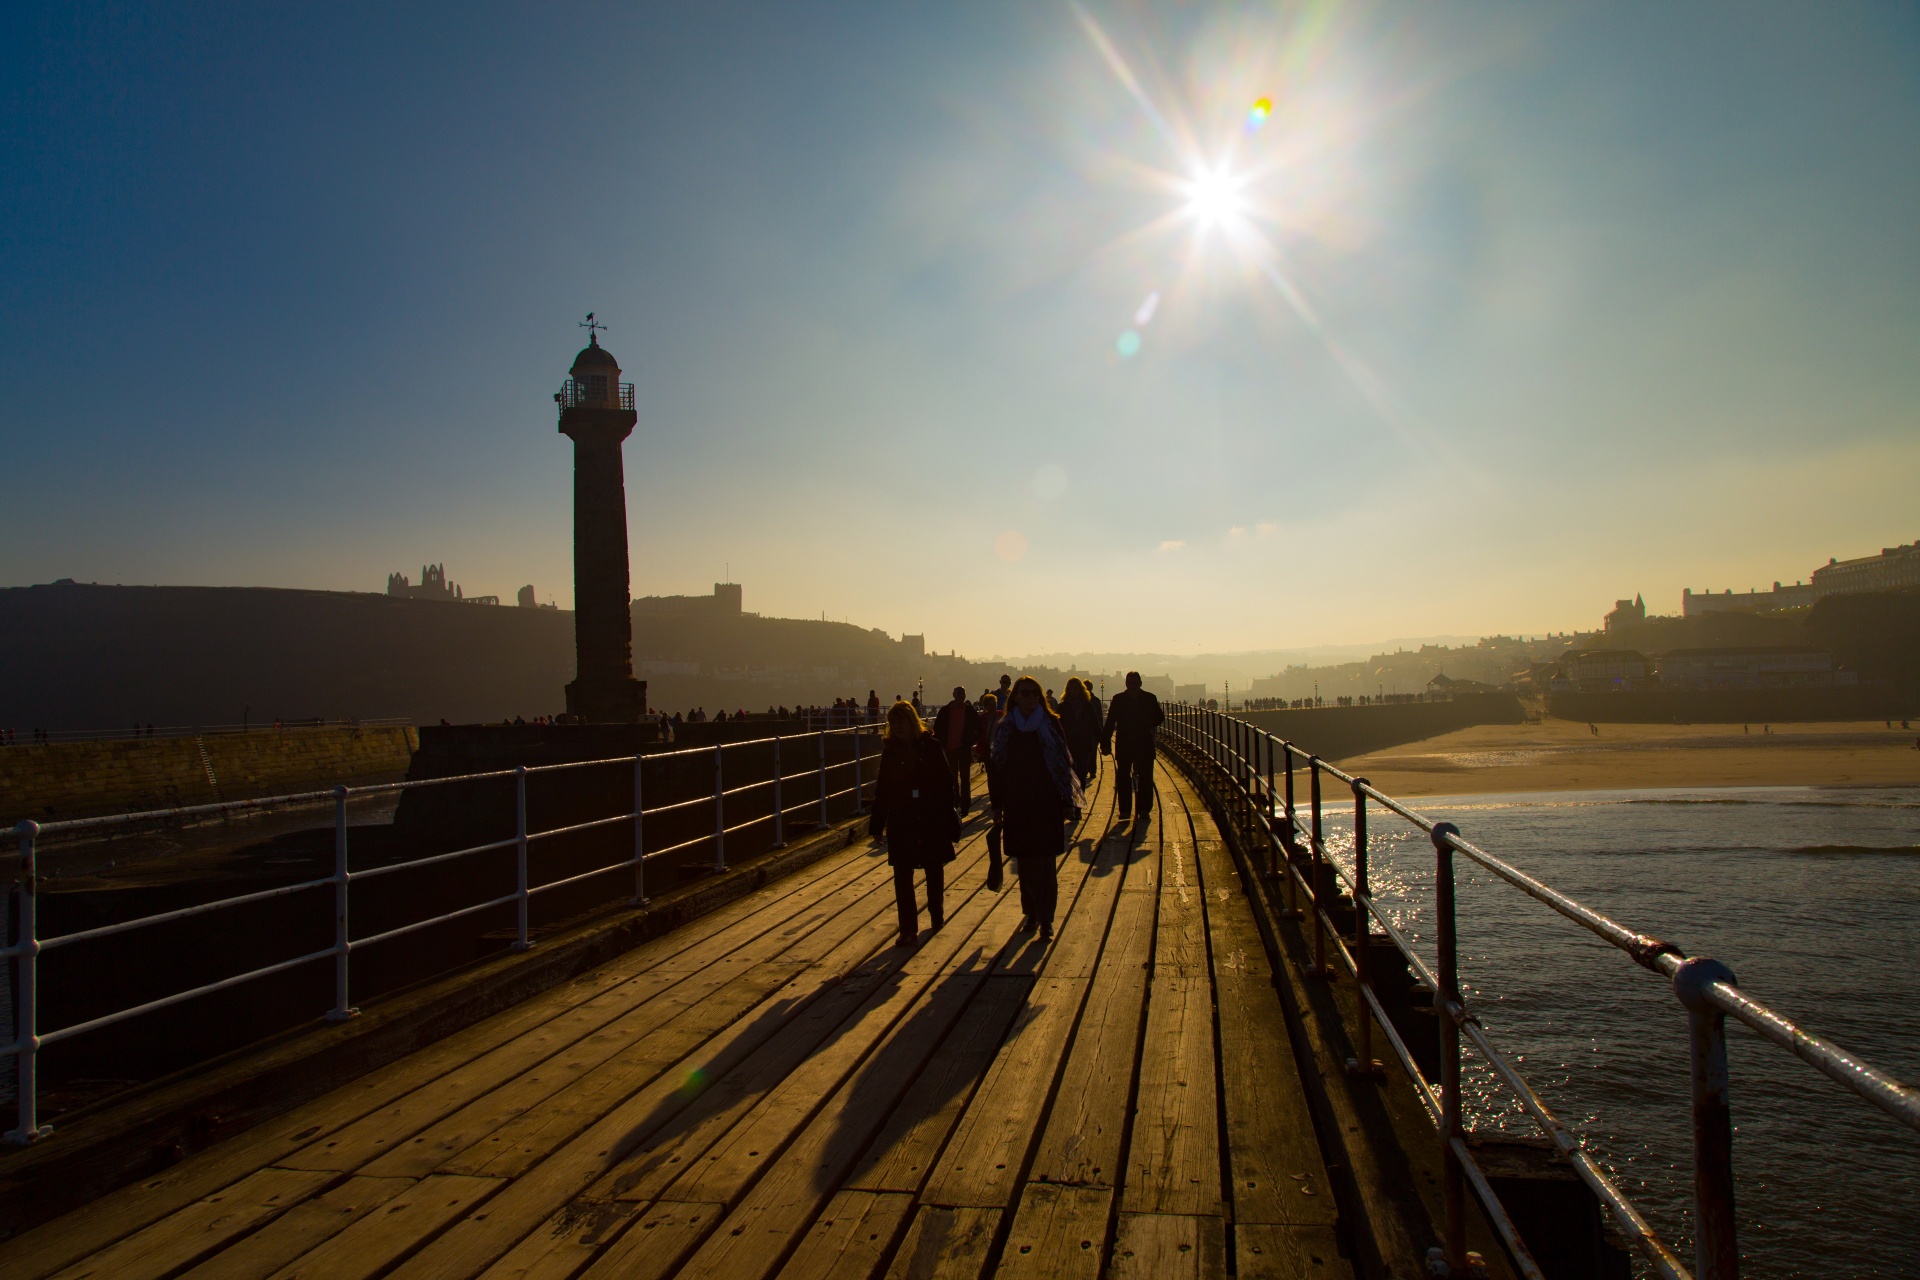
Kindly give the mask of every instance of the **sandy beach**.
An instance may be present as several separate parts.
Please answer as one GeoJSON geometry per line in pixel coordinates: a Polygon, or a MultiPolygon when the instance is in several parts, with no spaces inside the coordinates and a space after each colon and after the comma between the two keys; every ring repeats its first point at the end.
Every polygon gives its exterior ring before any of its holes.
{"type": "Polygon", "coordinates": [[[1906,731],[1879,721],[1779,725],[1764,733],[1763,726],[1601,724],[1596,735],[1587,724],[1549,719],[1537,724],[1480,726],[1339,761],[1340,768],[1365,777],[1388,794],[1407,796],[1664,787],[1920,785],[1920,726],[1906,731]]]}

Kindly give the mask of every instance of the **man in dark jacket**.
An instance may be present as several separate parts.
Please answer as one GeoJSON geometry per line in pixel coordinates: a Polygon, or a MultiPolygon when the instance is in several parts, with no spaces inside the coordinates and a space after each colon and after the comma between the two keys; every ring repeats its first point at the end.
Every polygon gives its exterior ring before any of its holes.
{"type": "Polygon", "coordinates": [[[971,779],[974,745],[980,733],[980,719],[963,686],[956,686],[952,692],[952,700],[941,708],[934,721],[933,736],[943,752],[953,778],[959,813],[964,818],[971,806],[971,779]]]}
{"type": "Polygon", "coordinates": [[[1165,719],[1157,697],[1142,688],[1142,679],[1137,671],[1126,674],[1126,689],[1112,697],[1105,723],[1102,751],[1115,757],[1118,816],[1124,821],[1136,810],[1143,820],[1150,812],[1153,800],[1153,772],[1156,746],[1155,731],[1165,719]]]}

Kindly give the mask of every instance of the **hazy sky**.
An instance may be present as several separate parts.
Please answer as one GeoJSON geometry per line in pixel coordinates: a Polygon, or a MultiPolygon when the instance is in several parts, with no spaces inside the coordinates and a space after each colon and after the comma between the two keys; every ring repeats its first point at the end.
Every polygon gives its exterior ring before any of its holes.
{"type": "Polygon", "coordinates": [[[387,572],[441,560],[467,591],[570,600],[570,454],[550,401],[595,310],[638,391],[640,425],[626,451],[635,594],[704,591],[730,567],[753,609],[924,632],[939,650],[1224,650],[1593,625],[1618,594],[1675,613],[1682,586],[1744,589],[1920,536],[1920,14],[1904,4],[916,5],[8,6],[0,35],[0,584],[79,580],[383,589],[387,572]]]}

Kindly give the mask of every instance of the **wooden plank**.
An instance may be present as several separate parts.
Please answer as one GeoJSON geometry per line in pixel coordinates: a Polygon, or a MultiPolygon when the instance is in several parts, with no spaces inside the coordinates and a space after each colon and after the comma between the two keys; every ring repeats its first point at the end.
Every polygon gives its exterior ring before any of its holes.
{"type": "Polygon", "coordinates": [[[1154,935],[1155,900],[1153,895],[1122,892],[1081,1020],[1029,1176],[1034,1181],[1112,1187],[1119,1183],[1126,1123],[1131,1111],[1154,935]]]}
{"type": "Polygon", "coordinates": [[[274,1280],[355,1280],[380,1274],[449,1224],[477,1207],[502,1187],[501,1180],[436,1174],[391,1200],[377,1212],[359,1220],[274,1274],[274,1280]]]}
{"type": "Polygon", "coordinates": [[[582,1197],[570,1202],[483,1273],[487,1280],[569,1280],[597,1258],[607,1245],[625,1231],[643,1207],[626,1202],[595,1200],[582,1197]]]}
{"type": "Polygon", "coordinates": [[[675,1273],[686,1256],[710,1230],[719,1213],[718,1206],[673,1203],[652,1205],[581,1275],[599,1280],[660,1280],[675,1273]]]}
{"type": "Polygon", "coordinates": [[[1236,1273],[1240,1280],[1349,1280],[1354,1275],[1350,1262],[1341,1255],[1333,1226],[1286,1226],[1236,1223],[1233,1230],[1236,1273]]]}
{"type": "Polygon", "coordinates": [[[550,1068],[557,1054],[565,1061],[583,1061],[611,1038],[616,1047],[677,1015],[689,1003],[698,1003],[846,915],[847,908],[879,892],[880,876],[872,871],[796,909],[793,915],[749,937],[728,936],[696,942],[680,957],[477,1058],[455,1064],[433,1082],[281,1161],[289,1167],[361,1170],[387,1176],[424,1176],[558,1087],[567,1073],[550,1068]],[[399,1150],[409,1154],[374,1167],[372,1162],[399,1150]],[[436,1131],[421,1132],[454,1116],[451,1124],[436,1131]],[[685,967],[690,956],[698,967],[685,967]],[[470,1105],[476,1113],[460,1115],[470,1105]]]}
{"type": "Polygon", "coordinates": [[[355,1177],[319,1196],[303,1201],[260,1229],[235,1242],[185,1274],[193,1280],[247,1280],[271,1274],[416,1185],[413,1179],[355,1177]]]}
{"type": "Polygon", "coordinates": [[[307,1171],[261,1170],[132,1235],[60,1272],[58,1280],[83,1280],[127,1277],[131,1280],[163,1277],[192,1265],[223,1247],[230,1241],[286,1212],[333,1180],[333,1175],[307,1171]]]}
{"type": "Polygon", "coordinates": [[[1209,1280],[1226,1274],[1225,1230],[1221,1218],[1208,1216],[1122,1213],[1117,1231],[1110,1275],[1116,1280],[1209,1280]]]}
{"type": "Polygon", "coordinates": [[[989,1249],[1004,1209],[958,1206],[925,1204],[916,1215],[887,1272],[887,1280],[974,1280],[984,1272],[989,1249]]]}
{"type": "Polygon", "coordinates": [[[1075,1187],[1030,1183],[1023,1189],[994,1280],[1049,1280],[1074,1277],[1096,1280],[1102,1269],[1115,1192],[1111,1187],[1075,1187]]]}
{"type": "Polygon", "coordinates": [[[913,1198],[910,1194],[843,1190],[830,1200],[779,1274],[780,1280],[870,1280],[880,1269],[913,1208],[913,1198]]]}
{"type": "MultiPolygon", "coordinates": [[[[414,1055],[341,1086],[332,1093],[102,1199],[84,1210],[63,1216],[0,1245],[0,1269],[12,1280],[37,1280],[219,1190],[432,1081],[458,1063],[480,1055],[571,1008],[618,987],[686,949],[693,933],[677,930],[645,944],[567,984],[440,1040],[433,1055],[414,1055]]],[[[788,909],[789,896],[806,896],[821,883],[863,873],[863,857],[852,851],[822,860],[764,890],[720,908],[697,921],[700,937],[728,929],[763,912],[777,917],[788,909]]]]}
{"type": "Polygon", "coordinates": [[[846,1187],[878,1192],[890,1191],[917,1192],[964,1107],[987,1072],[1031,985],[1024,977],[991,976],[895,1109],[845,1181],[846,1187]]]}
{"type": "Polygon", "coordinates": [[[1236,1227],[1251,1223],[1332,1226],[1338,1214],[1308,1107],[1284,1016],[1260,936],[1234,866],[1209,817],[1203,810],[1190,814],[1197,834],[1196,855],[1205,892],[1219,1030],[1220,1069],[1233,1217],[1236,1227]]]}
{"type": "MultiPolygon", "coordinates": [[[[983,974],[960,972],[935,981],[924,993],[914,990],[910,976],[896,992],[870,1002],[859,1012],[863,1027],[889,1021],[882,1038],[859,1061],[776,1160],[770,1148],[783,1141],[795,1109],[768,1106],[715,1149],[713,1161],[675,1185],[726,1193],[739,1202],[680,1273],[689,1279],[714,1276],[718,1280],[759,1280],[775,1272],[794,1240],[802,1236],[878,1128],[986,980],[983,974]],[[910,1006],[903,1014],[889,1018],[889,1003],[910,1006]]],[[[857,1049],[860,1036],[848,1035],[794,1074],[776,1095],[800,1099],[817,1093],[839,1058],[857,1049]]]]}

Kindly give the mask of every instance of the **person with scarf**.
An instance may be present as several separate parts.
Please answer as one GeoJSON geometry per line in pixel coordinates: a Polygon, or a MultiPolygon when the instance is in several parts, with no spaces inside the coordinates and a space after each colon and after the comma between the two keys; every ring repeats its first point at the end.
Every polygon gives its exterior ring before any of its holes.
{"type": "Polygon", "coordinates": [[[1083,789],[1091,783],[1096,769],[1097,755],[1103,727],[1086,685],[1079,677],[1068,679],[1058,710],[1074,769],[1083,789]]]}
{"type": "Polygon", "coordinates": [[[911,947],[918,943],[917,914],[913,882],[915,870],[924,872],[931,929],[938,930],[944,922],[944,869],[955,856],[954,843],[961,831],[953,775],[938,744],[908,702],[898,700],[889,708],[869,831],[872,837],[885,839],[895,884],[900,946],[911,947]]]}
{"type": "Polygon", "coordinates": [[[1058,716],[1045,704],[1042,688],[1034,678],[1023,676],[1012,685],[1012,708],[994,732],[989,777],[995,820],[1002,827],[1006,853],[1016,860],[1024,918],[1021,929],[1038,927],[1042,941],[1051,940],[1057,899],[1057,860],[1065,849],[1066,815],[1084,803],[1058,716]]]}

